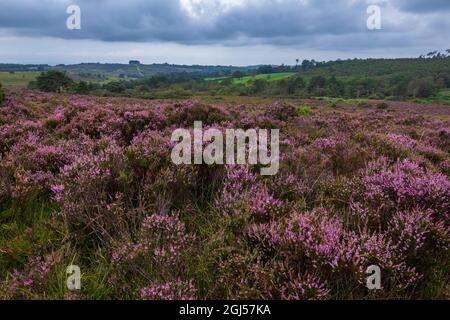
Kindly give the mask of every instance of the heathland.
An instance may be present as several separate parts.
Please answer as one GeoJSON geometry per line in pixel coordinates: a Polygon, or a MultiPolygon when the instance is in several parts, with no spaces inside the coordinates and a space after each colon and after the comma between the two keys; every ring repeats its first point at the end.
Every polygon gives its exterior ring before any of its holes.
{"type": "Polygon", "coordinates": [[[8,91],[0,110],[0,294],[1,298],[86,299],[274,299],[447,298],[449,269],[450,109],[444,105],[403,102],[367,101],[360,103],[340,101],[238,97],[179,100],[155,100],[22,91],[8,91]],[[195,119],[220,130],[228,128],[280,128],[280,170],[276,176],[260,176],[258,166],[174,165],[170,157],[172,143],[169,139],[174,128],[191,128],[195,119]],[[382,269],[382,290],[366,289],[366,269],[373,264],[382,269]],[[81,271],[81,290],[70,292],[66,286],[66,267],[77,264],[81,271]]]}
{"type": "Polygon", "coordinates": [[[0,162],[0,298],[55,299],[447,299],[449,290],[450,120],[450,57],[437,55],[417,59],[378,59],[319,62],[306,60],[296,66],[214,67],[159,65],[112,65],[92,64],[49,66],[0,65],[0,162]],[[170,155],[174,145],[170,135],[178,128],[192,130],[195,121],[201,121],[206,129],[280,129],[279,171],[273,176],[261,176],[261,165],[175,165],[170,155]],[[81,273],[81,290],[69,291],[66,285],[68,266],[79,266],[81,273]],[[372,291],[366,287],[367,267],[378,266],[381,270],[381,289],[372,291]]]}

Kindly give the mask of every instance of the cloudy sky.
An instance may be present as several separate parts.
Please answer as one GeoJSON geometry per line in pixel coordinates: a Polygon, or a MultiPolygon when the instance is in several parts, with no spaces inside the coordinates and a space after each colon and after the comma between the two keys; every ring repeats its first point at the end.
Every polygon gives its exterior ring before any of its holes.
{"type": "Polygon", "coordinates": [[[155,63],[243,65],[268,63],[275,64],[294,64],[296,59],[333,60],[339,58],[368,57],[414,57],[432,50],[442,50],[450,47],[450,0],[0,0],[0,63],[46,63],[50,64],[88,62],[126,62],[130,59],[139,59],[143,63],[155,63]],[[78,5],[81,11],[81,30],[68,30],[66,23],[68,17],[67,8],[73,4],[78,5]],[[371,14],[366,11],[371,4],[377,4],[381,11],[381,30],[369,30],[366,23],[371,14]]]}

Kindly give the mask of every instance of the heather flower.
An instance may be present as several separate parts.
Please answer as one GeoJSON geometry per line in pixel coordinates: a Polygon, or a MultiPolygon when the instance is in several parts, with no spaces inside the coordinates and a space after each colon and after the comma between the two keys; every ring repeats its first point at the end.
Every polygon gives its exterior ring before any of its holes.
{"type": "Polygon", "coordinates": [[[408,137],[408,136],[396,134],[388,134],[388,136],[389,140],[393,143],[404,147],[413,149],[417,147],[418,143],[417,141],[408,137]]]}
{"type": "MultiPolygon", "coordinates": [[[[342,226],[342,222],[337,219],[333,218],[325,210],[317,209],[310,212],[304,213],[295,213],[288,218],[284,227],[280,229],[280,233],[278,237],[278,244],[291,255],[295,252],[301,255],[298,258],[304,257],[305,262],[315,265],[324,265],[333,268],[337,267],[338,263],[340,245],[344,232],[342,226]]],[[[276,239],[271,240],[276,243],[276,239]]]]}
{"type": "Polygon", "coordinates": [[[300,275],[294,276],[291,272],[286,275],[287,280],[285,284],[281,287],[280,291],[282,300],[321,300],[326,299],[330,291],[327,289],[325,284],[315,276],[310,274],[300,275]]]}
{"type": "Polygon", "coordinates": [[[35,257],[29,260],[23,271],[14,270],[11,275],[11,277],[8,281],[8,286],[9,294],[17,298],[25,298],[29,297],[34,293],[42,292],[54,267],[60,260],[60,256],[53,253],[44,257],[40,256],[35,257]]]}
{"type": "Polygon", "coordinates": [[[13,186],[11,186],[11,197],[20,200],[24,200],[32,196],[37,193],[44,191],[47,191],[54,180],[54,176],[52,173],[46,172],[41,171],[35,172],[28,170],[24,170],[18,167],[14,174],[14,178],[15,182],[13,186]]]}
{"type": "Polygon", "coordinates": [[[157,215],[152,215],[145,218],[141,226],[138,242],[128,242],[112,254],[112,258],[115,263],[119,263],[125,261],[129,263],[138,259],[143,258],[154,262],[158,261],[168,265],[172,264],[176,264],[177,260],[180,255],[189,245],[193,238],[186,233],[184,224],[178,218],[169,216],[157,215]]]}
{"type": "Polygon", "coordinates": [[[285,199],[294,201],[304,197],[311,191],[311,189],[304,180],[292,174],[287,174],[279,173],[271,180],[269,186],[274,195],[279,199],[285,199]]]}
{"type": "Polygon", "coordinates": [[[389,219],[387,215],[398,209],[403,210],[419,207],[423,209],[432,209],[438,218],[448,219],[448,207],[450,191],[450,182],[447,177],[439,173],[435,173],[428,169],[424,169],[414,162],[407,159],[396,163],[390,167],[385,166],[381,169],[374,172],[369,172],[360,178],[354,186],[353,198],[355,202],[359,202],[360,206],[368,208],[369,219],[383,223],[389,219]]]}
{"type": "Polygon", "coordinates": [[[426,211],[414,210],[413,211],[399,212],[394,215],[388,226],[388,233],[395,241],[397,248],[400,252],[410,252],[417,253],[424,245],[427,235],[430,231],[430,226],[433,225],[432,211],[430,210],[426,211]]]}
{"type": "Polygon", "coordinates": [[[140,298],[143,300],[195,300],[195,289],[192,281],[184,281],[177,279],[179,280],[163,283],[155,283],[151,285],[140,290],[140,298]]]}
{"type": "MultiPolygon", "coordinates": [[[[159,275],[167,279],[184,269],[181,263],[182,256],[189,252],[194,239],[192,235],[186,232],[184,224],[175,216],[156,215],[152,215],[145,218],[137,235],[135,240],[115,244],[111,256],[114,267],[113,271],[111,275],[110,282],[117,291],[132,290],[134,283],[130,283],[126,279],[133,278],[139,283],[147,279],[146,274],[149,274],[149,270],[158,270],[159,275]]],[[[170,287],[157,287],[153,290],[148,288],[141,292],[142,298],[157,298],[153,295],[158,293],[168,295],[177,293],[170,291],[170,287]]]]}
{"type": "Polygon", "coordinates": [[[265,114],[268,117],[276,120],[285,121],[296,116],[297,114],[296,108],[292,105],[281,101],[278,101],[268,106],[267,106],[265,114]]]}
{"type": "Polygon", "coordinates": [[[261,218],[266,219],[278,215],[283,205],[282,201],[273,197],[266,185],[256,179],[256,175],[251,172],[247,166],[226,166],[226,174],[220,194],[221,195],[216,201],[216,206],[221,209],[230,214],[237,209],[247,210],[256,219],[261,218]]]}
{"type": "Polygon", "coordinates": [[[52,184],[58,188],[54,198],[60,206],[59,214],[71,230],[74,237],[110,240],[120,233],[127,224],[133,221],[128,219],[126,210],[124,192],[131,192],[125,188],[127,180],[123,173],[125,162],[122,148],[107,138],[96,143],[95,148],[99,149],[89,154],[81,154],[70,164],[62,168],[57,182],[52,184]]]}
{"type": "Polygon", "coordinates": [[[446,157],[442,151],[431,145],[426,143],[417,141],[407,136],[403,135],[393,134],[389,134],[388,137],[389,141],[395,146],[399,146],[403,148],[410,149],[411,151],[415,151],[419,153],[424,155],[431,160],[439,160],[446,157]]]}

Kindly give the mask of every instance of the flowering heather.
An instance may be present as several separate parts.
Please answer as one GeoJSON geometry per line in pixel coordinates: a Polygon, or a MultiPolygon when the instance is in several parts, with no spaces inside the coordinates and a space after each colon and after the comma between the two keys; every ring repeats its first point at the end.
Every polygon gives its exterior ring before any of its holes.
{"type": "Polygon", "coordinates": [[[419,207],[423,209],[432,209],[438,218],[448,221],[450,197],[450,182],[447,176],[440,173],[435,173],[429,169],[420,167],[417,163],[407,159],[397,162],[390,166],[385,166],[376,171],[363,174],[359,180],[355,183],[354,196],[360,203],[368,209],[367,213],[377,220],[386,221],[397,210],[411,209],[415,207],[419,207]]]}
{"type": "Polygon", "coordinates": [[[153,284],[140,290],[140,298],[144,300],[195,300],[195,289],[193,285],[192,281],[187,282],[179,280],[174,281],[162,284],[153,284]]]}
{"type": "Polygon", "coordinates": [[[256,174],[252,173],[248,167],[239,165],[233,166],[231,165],[226,167],[226,177],[224,178],[223,187],[219,197],[216,202],[217,206],[226,212],[231,213],[236,212],[236,210],[247,210],[254,218],[269,218],[274,215],[277,215],[283,204],[283,202],[273,197],[266,186],[261,181],[257,181],[256,174]]]}
{"type": "Polygon", "coordinates": [[[7,284],[8,290],[8,294],[16,298],[22,298],[27,297],[28,294],[38,292],[43,293],[46,281],[48,281],[50,276],[51,271],[55,268],[56,264],[60,263],[60,258],[54,254],[49,254],[48,256],[44,257],[39,256],[31,258],[29,262],[25,265],[25,270],[21,271],[14,270],[7,284]]]}
{"type": "Polygon", "coordinates": [[[426,157],[431,160],[441,160],[445,158],[445,153],[441,150],[435,147],[429,143],[420,142],[409,137],[404,135],[394,134],[388,134],[388,138],[391,144],[395,147],[397,146],[403,148],[410,150],[412,152],[416,152],[426,157]]]}
{"type": "Polygon", "coordinates": [[[293,117],[297,114],[296,109],[292,104],[287,103],[280,101],[278,101],[268,106],[267,107],[265,113],[266,116],[273,119],[284,121],[288,120],[293,117]]]}
{"type": "Polygon", "coordinates": [[[376,102],[361,107],[342,101],[332,109],[326,101],[308,100],[272,101],[241,97],[230,103],[226,98],[217,103],[195,100],[162,101],[40,93],[25,90],[9,93],[0,110],[0,298],[97,299],[360,299],[381,298],[414,299],[448,299],[450,260],[449,255],[450,171],[450,112],[449,107],[390,101],[388,110],[377,108],[376,102]],[[280,168],[276,176],[261,176],[259,165],[175,165],[171,160],[171,134],[177,128],[192,130],[194,121],[203,121],[205,128],[280,129],[280,168]],[[66,268],[69,264],[81,266],[83,288],[77,293],[66,290],[66,268]],[[372,265],[380,266],[382,289],[372,291],[366,288],[367,268],[372,265]],[[298,106],[308,106],[308,115],[298,111],[298,106]]]}
{"type": "Polygon", "coordinates": [[[289,275],[285,285],[281,289],[281,298],[284,300],[320,300],[324,299],[328,296],[329,292],[321,281],[315,277],[309,274],[308,274],[295,277],[291,275],[289,275]]]}
{"type": "MultiPolygon", "coordinates": [[[[175,276],[183,270],[182,258],[189,250],[194,240],[193,236],[187,233],[185,226],[177,217],[159,215],[152,215],[145,218],[136,236],[136,240],[116,244],[111,254],[113,269],[110,280],[111,285],[119,292],[123,291],[123,288],[131,288],[134,284],[126,279],[138,277],[143,273],[147,273],[151,274],[157,270],[156,276],[159,278],[168,279],[175,276]]],[[[171,283],[146,287],[140,291],[141,298],[146,299],[152,298],[157,299],[170,300],[187,296],[192,291],[190,283],[184,290],[182,283],[178,281],[171,283]]]]}
{"type": "Polygon", "coordinates": [[[145,218],[142,224],[137,243],[127,243],[116,251],[112,253],[112,259],[114,263],[120,263],[124,261],[129,262],[133,261],[142,257],[154,261],[161,261],[169,266],[175,264],[182,251],[188,247],[189,243],[193,238],[186,233],[184,224],[175,217],[156,215],[152,215],[145,218]]]}

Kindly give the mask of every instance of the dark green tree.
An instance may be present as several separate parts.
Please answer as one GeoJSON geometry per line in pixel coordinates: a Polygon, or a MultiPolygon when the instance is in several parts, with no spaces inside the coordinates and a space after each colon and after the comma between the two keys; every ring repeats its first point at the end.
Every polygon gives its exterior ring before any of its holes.
{"type": "Polygon", "coordinates": [[[76,83],[73,88],[73,91],[78,94],[88,94],[90,90],[89,84],[85,81],[79,81],[81,82],[76,83]]]}
{"type": "Polygon", "coordinates": [[[316,90],[314,89],[321,89],[325,87],[327,82],[325,77],[321,76],[315,76],[311,78],[308,88],[309,91],[312,92],[316,90]]]}
{"type": "Polygon", "coordinates": [[[110,92],[115,93],[121,93],[125,91],[125,89],[123,83],[119,81],[111,81],[104,85],[104,87],[105,89],[110,92]]]}
{"type": "Polygon", "coordinates": [[[235,71],[234,73],[233,71],[232,78],[241,78],[245,76],[245,74],[243,72],[239,71],[235,71]]]}
{"type": "Polygon", "coordinates": [[[415,80],[411,80],[408,86],[408,93],[415,98],[426,98],[431,96],[435,94],[436,89],[432,80],[430,79],[413,79],[415,80]]]}
{"type": "Polygon", "coordinates": [[[60,71],[54,70],[50,70],[38,76],[36,80],[36,86],[39,90],[47,92],[58,92],[67,91],[73,84],[73,80],[69,77],[68,77],[66,73],[60,71]]]}
{"type": "Polygon", "coordinates": [[[262,79],[256,79],[256,80],[252,82],[250,89],[251,93],[254,94],[260,93],[264,91],[267,88],[268,82],[262,79]]]}

